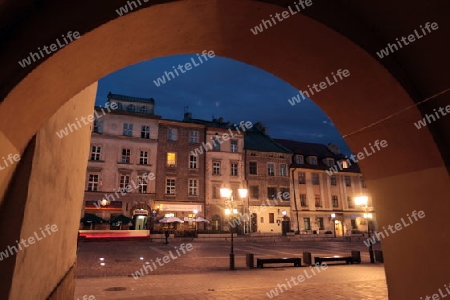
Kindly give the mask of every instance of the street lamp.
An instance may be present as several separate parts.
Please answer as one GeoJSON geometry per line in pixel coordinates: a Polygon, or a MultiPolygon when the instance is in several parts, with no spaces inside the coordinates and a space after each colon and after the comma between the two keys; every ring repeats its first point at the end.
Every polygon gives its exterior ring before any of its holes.
{"type": "MultiPolygon", "coordinates": [[[[232,193],[232,190],[228,188],[221,188],[220,191],[221,197],[225,198],[229,198],[230,200],[229,208],[225,208],[225,215],[229,215],[233,214],[234,215],[238,213],[237,209],[233,208],[234,201],[232,193]]],[[[231,270],[235,270],[234,249],[234,236],[233,231],[231,226],[230,230],[231,236],[230,262],[229,269],[231,270]]],[[[238,189],[239,195],[241,198],[245,198],[247,195],[247,189],[238,189]]]]}
{"type": "Polygon", "coordinates": [[[337,225],[336,221],[337,222],[336,218],[336,214],[334,213],[332,213],[331,216],[331,218],[333,222],[334,234],[335,239],[336,237],[336,223],[337,225]]]}
{"type": "Polygon", "coordinates": [[[196,209],[194,209],[193,212],[195,216],[194,219],[195,217],[194,223],[195,221],[195,226],[194,237],[197,237],[197,218],[198,210],[196,209]]]}
{"type": "MultiPolygon", "coordinates": [[[[366,196],[359,196],[354,198],[355,204],[355,205],[362,206],[363,210],[365,211],[364,216],[363,214],[365,220],[367,223],[367,231],[369,239],[370,239],[371,235],[370,230],[370,221],[373,217],[372,213],[367,212],[370,210],[368,206],[368,197],[366,196]]],[[[369,251],[370,263],[375,263],[374,256],[373,247],[372,243],[369,243],[369,251]]]]}

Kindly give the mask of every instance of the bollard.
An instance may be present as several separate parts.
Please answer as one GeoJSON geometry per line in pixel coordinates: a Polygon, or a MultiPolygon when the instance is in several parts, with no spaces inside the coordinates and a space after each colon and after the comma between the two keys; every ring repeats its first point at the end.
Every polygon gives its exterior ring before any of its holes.
{"type": "Polygon", "coordinates": [[[361,258],[360,251],[351,251],[351,255],[353,259],[353,263],[361,263],[361,258]]]}
{"type": "Polygon", "coordinates": [[[252,268],[254,268],[254,254],[246,254],[246,266],[251,269],[252,268]]]}
{"type": "Polygon", "coordinates": [[[382,250],[374,250],[375,257],[375,261],[380,263],[384,263],[383,253],[382,250]]]}
{"type": "Polygon", "coordinates": [[[303,252],[303,260],[305,265],[307,265],[311,266],[312,264],[311,253],[309,252],[303,252]]]}

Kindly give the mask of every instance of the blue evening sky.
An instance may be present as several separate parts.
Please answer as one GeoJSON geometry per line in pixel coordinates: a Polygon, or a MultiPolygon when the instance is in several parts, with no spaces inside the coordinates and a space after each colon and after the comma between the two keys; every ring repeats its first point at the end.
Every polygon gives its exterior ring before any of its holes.
{"type": "Polygon", "coordinates": [[[225,122],[229,121],[235,123],[242,121],[250,121],[254,124],[259,121],[269,128],[269,135],[273,138],[280,138],[306,142],[326,144],[330,142],[335,143],[346,154],[351,153],[341,135],[328,116],[311,100],[305,99],[293,106],[286,101],[299,93],[297,89],[268,72],[244,63],[227,58],[216,56],[184,73],[178,71],[179,75],[158,87],[152,82],[163,75],[165,71],[173,71],[172,66],[184,65],[193,58],[198,63],[198,57],[194,54],[179,55],[162,57],[142,62],[117,71],[99,80],[96,104],[103,106],[108,92],[130,96],[155,99],[155,113],[166,119],[182,120],[186,105],[194,118],[212,120],[213,116],[216,118],[223,117],[225,122]]]}

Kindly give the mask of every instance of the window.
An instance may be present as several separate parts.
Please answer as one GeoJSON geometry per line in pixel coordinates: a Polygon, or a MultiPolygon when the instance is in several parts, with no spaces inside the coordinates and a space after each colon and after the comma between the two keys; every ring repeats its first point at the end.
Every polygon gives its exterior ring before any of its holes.
{"type": "Polygon", "coordinates": [[[197,131],[189,131],[189,143],[199,143],[199,132],[197,131]]]}
{"type": "Polygon", "coordinates": [[[304,218],[304,224],[305,230],[311,230],[310,222],[310,218],[304,218]]]}
{"type": "Polygon", "coordinates": [[[268,165],[267,163],[267,175],[270,176],[274,176],[275,174],[275,170],[274,165],[273,163],[269,163],[268,165]]]}
{"type": "Polygon", "coordinates": [[[312,156],[308,158],[309,160],[309,164],[313,165],[317,165],[317,158],[318,157],[312,156]]]}
{"type": "Polygon", "coordinates": [[[353,202],[351,197],[349,195],[347,198],[347,202],[348,208],[354,208],[354,202],[353,202]]]}
{"type": "Polygon", "coordinates": [[[342,161],[342,167],[343,169],[347,169],[349,166],[348,162],[349,161],[346,160],[342,161]]]}
{"type": "Polygon", "coordinates": [[[100,121],[96,119],[95,121],[94,119],[93,126],[93,132],[96,133],[102,133],[103,131],[103,121],[100,121]]]}
{"type": "Polygon", "coordinates": [[[177,141],[178,139],[178,133],[177,129],[169,128],[168,131],[168,140],[171,141],[177,141]]]}
{"type": "Polygon", "coordinates": [[[315,207],[322,207],[321,198],[320,194],[315,194],[315,207]]]}
{"type": "Polygon", "coordinates": [[[351,185],[351,177],[349,176],[345,176],[345,185],[348,187],[352,186],[351,185]]]}
{"type": "Polygon", "coordinates": [[[299,184],[306,184],[306,176],[304,172],[300,172],[299,174],[298,172],[299,180],[299,184]]]}
{"type": "Polygon", "coordinates": [[[337,184],[336,177],[335,175],[331,175],[330,178],[330,182],[332,186],[336,186],[337,184]]]}
{"type": "Polygon", "coordinates": [[[249,162],[249,174],[253,175],[257,175],[257,162],[249,162]]]}
{"type": "Polygon", "coordinates": [[[88,191],[98,191],[99,179],[99,175],[97,174],[89,173],[88,178],[87,192],[88,191]]]}
{"type": "Polygon", "coordinates": [[[287,176],[287,165],[285,164],[280,164],[280,176],[287,176]]]}
{"type": "Polygon", "coordinates": [[[123,110],[123,106],[122,103],[118,102],[120,103],[117,103],[118,110],[123,110]]]}
{"type": "Polygon", "coordinates": [[[334,159],[330,158],[328,158],[327,160],[326,158],[326,163],[328,167],[333,167],[334,165],[334,159]]]}
{"type": "Polygon", "coordinates": [[[215,175],[220,175],[221,173],[221,163],[216,161],[217,162],[213,162],[213,167],[212,174],[215,175]]]}
{"type": "Polygon", "coordinates": [[[365,183],[365,178],[363,177],[361,177],[361,184],[362,188],[367,188],[366,181],[365,183]]]}
{"type": "Polygon", "coordinates": [[[250,193],[250,198],[257,199],[259,198],[259,186],[251,186],[249,187],[250,193]]]}
{"type": "Polygon", "coordinates": [[[215,199],[219,199],[220,197],[220,188],[217,186],[212,186],[212,198],[215,199]]]}
{"type": "Polygon", "coordinates": [[[126,136],[132,136],[133,134],[133,124],[131,123],[124,123],[123,126],[123,135],[126,136]]]}
{"type": "Polygon", "coordinates": [[[192,169],[197,169],[197,156],[193,155],[190,155],[189,158],[189,168],[192,169]]]}
{"type": "Polygon", "coordinates": [[[273,224],[274,222],[275,224],[275,220],[274,213],[269,213],[269,223],[273,224]]]}
{"type": "Polygon", "coordinates": [[[122,151],[121,163],[128,164],[130,163],[131,151],[130,149],[123,148],[122,151]]]}
{"type": "Polygon", "coordinates": [[[148,107],[146,106],[141,106],[140,111],[140,113],[145,114],[149,113],[148,112],[148,107]]]}
{"type": "Polygon", "coordinates": [[[173,195],[175,194],[175,179],[166,179],[166,194],[173,195]]]}
{"type": "Polygon", "coordinates": [[[297,155],[296,154],[295,159],[296,164],[304,164],[304,159],[303,155],[297,155]]]}
{"type": "Polygon", "coordinates": [[[135,110],[135,106],[133,104],[129,104],[127,107],[127,111],[129,111],[134,112],[135,110]]]}
{"type": "Polygon", "coordinates": [[[301,205],[302,207],[306,207],[308,206],[307,203],[307,199],[306,194],[300,194],[300,199],[301,205]]]}
{"type": "Polygon", "coordinates": [[[319,179],[319,174],[315,173],[313,173],[312,176],[312,181],[313,185],[318,185],[320,184],[319,179]]]}
{"type": "Polygon", "coordinates": [[[91,146],[91,151],[90,160],[97,161],[101,160],[100,159],[101,151],[101,146],[91,146]]]}
{"type": "Polygon", "coordinates": [[[231,148],[231,152],[235,152],[234,153],[238,152],[238,140],[231,140],[230,142],[231,148]]]}
{"type": "Polygon", "coordinates": [[[285,187],[281,187],[280,190],[281,196],[281,200],[285,201],[289,201],[290,199],[289,188],[285,187]]]}
{"type": "Polygon", "coordinates": [[[267,198],[271,199],[275,199],[276,195],[277,192],[276,187],[268,187],[267,190],[267,198]]]}
{"type": "Polygon", "coordinates": [[[198,194],[198,180],[192,179],[190,179],[189,182],[188,195],[191,196],[197,196],[198,194]]]}
{"type": "Polygon", "coordinates": [[[130,175],[128,174],[120,174],[119,177],[119,187],[123,192],[127,192],[127,189],[129,185],[130,181],[130,175]]]}
{"type": "Polygon", "coordinates": [[[169,167],[176,167],[177,162],[176,161],[176,153],[174,152],[168,152],[167,155],[167,162],[166,166],[169,167]]]}
{"type": "Polygon", "coordinates": [[[147,193],[148,181],[146,177],[139,175],[138,178],[138,193],[147,193]]]}
{"type": "Polygon", "coordinates": [[[141,128],[141,138],[148,139],[150,139],[150,127],[148,126],[142,125],[141,128]]]}
{"type": "Polygon", "coordinates": [[[139,164],[142,165],[147,165],[148,163],[148,152],[146,151],[140,151],[140,157],[139,164]]]}
{"type": "Polygon", "coordinates": [[[319,217],[318,216],[317,221],[319,228],[319,230],[324,230],[324,221],[323,217],[319,217]]]}
{"type": "Polygon", "coordinates": [[[231,163],[231,169],[230,167],[231,173],[230,175],[233,176],[238,176],[238,163],[231,163]]]}
{"type": "Polygon", "coordinates": [[[216,151],[220,151],[220,142],[219,138],[213,138],[212,142],[213,144],[213,149],[211,150],[216,151]]]}
{"type": "Polygon", "coordinates": [[[338,196],[334,195],[332,195],[332,206],[334,207],[338,207],[339,205],[338,200],[338,196]]]}
{"type": "Polygon", "coordinates": [[[356,219],[351,219],[351,227],[354,231],[355,230],[359,227],[357,227],[356,219]]]}

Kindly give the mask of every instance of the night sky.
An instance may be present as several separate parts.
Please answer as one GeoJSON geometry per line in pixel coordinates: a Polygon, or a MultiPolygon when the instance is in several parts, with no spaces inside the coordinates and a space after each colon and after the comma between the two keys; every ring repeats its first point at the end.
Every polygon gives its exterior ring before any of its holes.
{"type": "Polygon", "coordinates": [[[336,144],[346,154],[351,153],[341,135],[328,116],[314,103],[309,98],[293,106],[286,101],[297,95],[299,91],[282,80],[265,71],[235,60],[216,56],[184,73],[177,70],[179,75],[164,84],[157,87],[153,81],[162,76],[165,71],[173,71],[172,66],[184,65],[193,58],[198,65],[199,61],[195,54],[173,56],[161,57],[136,64],[117,71],[99,80],[96,104],[103,106],[108,92],[130,96],[155,99],[155,113],[166,119],[182,120],[186,105],[194,118],[212,120],[213,116],[216,118],[223,117],[225,122],[229,121],[235,123],[242,121],[250,121],[254,124],[259,121],[269,128],[269,135],[273,138],[280,138],[308,142],[327,144],[331,142],[336,144]]]}

